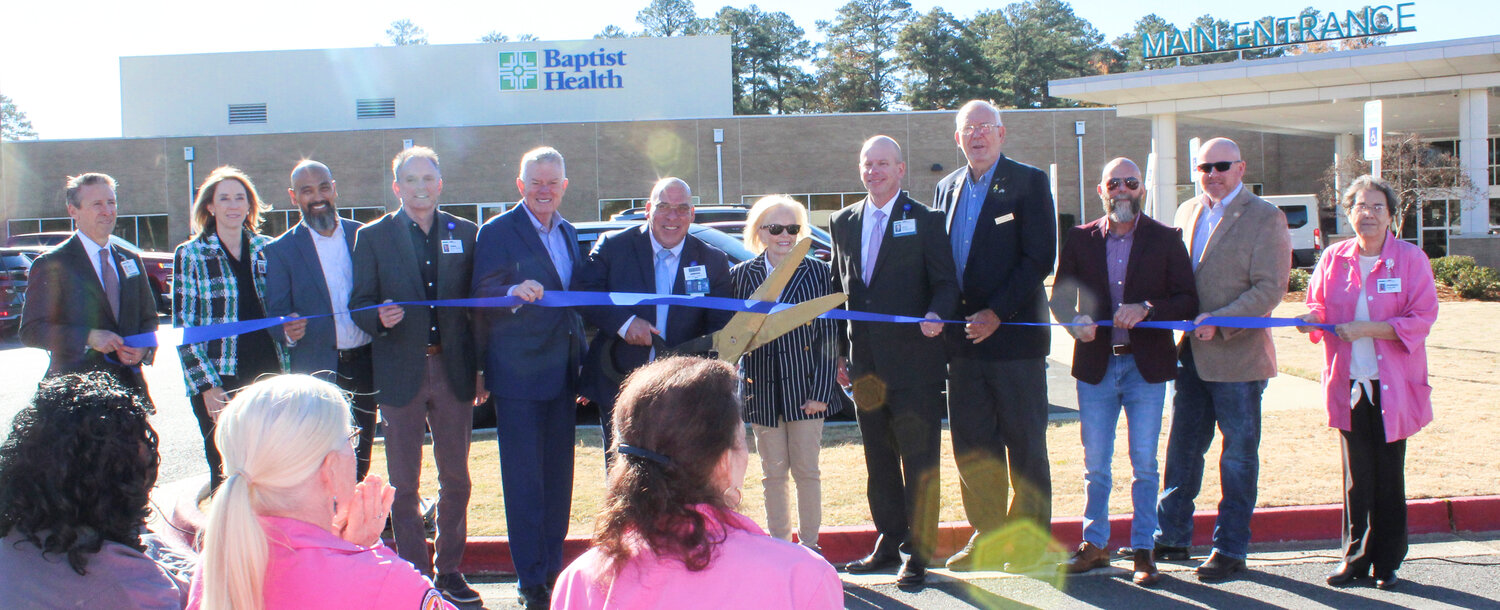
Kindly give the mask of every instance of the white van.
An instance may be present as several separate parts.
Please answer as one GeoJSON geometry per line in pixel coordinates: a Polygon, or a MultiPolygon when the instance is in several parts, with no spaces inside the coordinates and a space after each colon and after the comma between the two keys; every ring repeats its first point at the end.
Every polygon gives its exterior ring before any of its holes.
{"type": "Polygon", "coordinates": [[[1265,196],[1264,199],[1281,209],[1286,217],[1292,246],[1292,267],[1297,268],[1309,268],[1315,265],[1323,245],[1318,213],[1318,203],[1315,195],[1307,194],[1291,195],[1265,196]]]}

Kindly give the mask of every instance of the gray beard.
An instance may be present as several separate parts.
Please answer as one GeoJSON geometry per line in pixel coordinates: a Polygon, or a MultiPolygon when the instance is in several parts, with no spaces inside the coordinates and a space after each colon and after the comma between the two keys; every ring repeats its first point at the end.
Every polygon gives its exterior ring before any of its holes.
{"type": "Polygon", "coordinates": [[[338,217],[336,212],[331,207],[327,213],[303,213],[303,221],[311,228],[321,233],[326,233],[333,230],[336,226],[338,217]]]}
{"type": "Polygon", "coordinates": [[[1119,223],[1125,223],[1130,222],[1136,219],[1137,215],[1133,205],[1128,204],[1117,207],[1110,211],[1108,215],[1111,221],[1119,223]]]}

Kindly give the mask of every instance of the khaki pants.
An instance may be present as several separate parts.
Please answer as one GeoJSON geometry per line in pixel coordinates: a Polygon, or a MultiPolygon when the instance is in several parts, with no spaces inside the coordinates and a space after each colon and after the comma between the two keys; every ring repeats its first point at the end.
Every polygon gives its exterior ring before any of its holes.
{"type": "Polygon", "coordinates": [[[798,533],[800,543],[812,547],[817,547],[821,515],[821,488],[819,464],[819,455],[824,419],[818,418],[791,422],[783,421],[776,428],[752,424],[753,430],[764,473],[763,482],[768,529],[772,536],[791,541],[791,528],[788,489],[788,473],[794,479],[797,487],[798,533]]]}

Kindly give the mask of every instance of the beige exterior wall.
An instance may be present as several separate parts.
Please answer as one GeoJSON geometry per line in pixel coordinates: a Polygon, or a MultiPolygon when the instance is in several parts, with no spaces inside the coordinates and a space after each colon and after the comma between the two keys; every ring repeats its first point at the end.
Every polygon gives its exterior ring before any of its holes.
{"type": "MultiPolygon", "coordinates": [[[[887,134],[901,142],[908,165],[906,187],[919,201],[928,202],[937,181],[964,163],[953,142],[953,112],[930,112],[730,117],[714,119],[403,129],[204,137],[8,142],[0,146],[0,220],[66,216],[62,185],[67,175],[100,170],[119,179],[120,214],[168,214],[172,244],[188,237],[189,180],[182,147],[195,147],[194,178],[200,181],[216,166],[231,163],[250,174],[263,198],[277,209],[294,209],[286,194],[289,170],[302,158],[315,158],[331,166],[338,183],[341,207],[371,206],[398,207],[390,188],[389,162],[407,138],[435,149],[441,157],[444,182],[443,204],[515,201],[514,180],[522,153],[543,143],[557,148],[566,156],[570,183],[562,212],[573,221],[596,220],[600,198],[645,197],[657,178],[674,174],[686,180],[704,203],[717,201],[714,129],[725,130],[722,158],[725,202],[739,202],[744,194],[861,192],[856,158],[861,141],[875,134],[887,134]]],[[[1058,211],[1083,222],[1101,214],[1092,188],[1105,161],[1123,155],[1143,164],[1149,148],[1150,121],[1117,117],[1111,108],[1004,112],[1007,138],[1003,149],[1010,158],[1042,168],[1058,165],[1058,211]],[[1086,121],[1083,149],[1084,210],[1080,215],[1078,153],[1073,121],[1086,121]]],[[[1317,180],[1333,156],[1331,138],[1276,135],[1180,123],[1178,176],[1189,176],[1187,140],[1224,135],[1238,140],[1247,163],[1246,181],[1264,183],[1266,194],[1318,192],[1317,180]]]]}

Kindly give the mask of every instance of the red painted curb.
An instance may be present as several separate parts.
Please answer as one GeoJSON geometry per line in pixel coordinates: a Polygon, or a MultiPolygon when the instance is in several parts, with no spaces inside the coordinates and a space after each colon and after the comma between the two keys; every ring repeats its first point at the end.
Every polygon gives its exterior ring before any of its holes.
{"type": "Polygon", "coordinates": [[[1452,520],[1453,531],[1464,532],[1492,531],[1500,528],[1500,495],[1490,495],[1449,499],[1452,520]]]}

